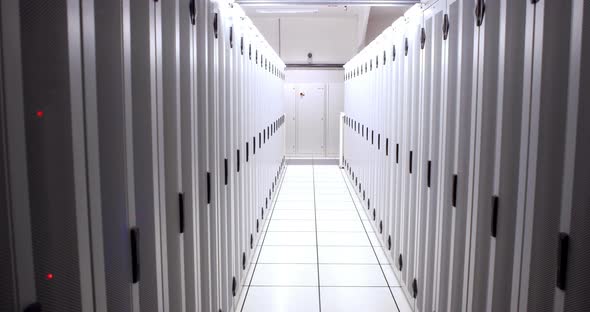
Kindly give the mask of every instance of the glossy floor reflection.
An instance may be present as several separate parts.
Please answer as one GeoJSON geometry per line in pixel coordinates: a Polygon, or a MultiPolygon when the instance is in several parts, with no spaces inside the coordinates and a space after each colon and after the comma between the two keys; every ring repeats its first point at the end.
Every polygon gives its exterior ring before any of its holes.
{"type": "Polygon", "coordinates": [[[267,226],[258,247],[256,264],[252,265],[240,301],[240,312],[272,312],[299,311],[346,312],[369,311],[373,312],[412,311],[404,295],[365,213],[353,196],[338,166],[334,165],[289,165],[287,169],[267,226]]]}

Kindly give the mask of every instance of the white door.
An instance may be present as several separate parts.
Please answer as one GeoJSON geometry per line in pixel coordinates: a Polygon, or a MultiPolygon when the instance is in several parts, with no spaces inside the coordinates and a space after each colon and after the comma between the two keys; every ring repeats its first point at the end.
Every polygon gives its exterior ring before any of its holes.
{"type": "Polygon", "coordinates": [[[325,156],[324,132],[325,106],[325,86],[321,84],[307,84],[305,85],[299,85],[297,89],[297,115],[296,119],[297,131],[297,151],[299,155],[314,156],[325,156]]]}

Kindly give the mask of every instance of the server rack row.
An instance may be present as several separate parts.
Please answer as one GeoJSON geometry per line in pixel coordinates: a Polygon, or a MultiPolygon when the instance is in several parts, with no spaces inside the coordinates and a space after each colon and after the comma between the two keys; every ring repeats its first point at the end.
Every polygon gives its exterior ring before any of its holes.
{"type": "Polygon", "coordinates": [[[50,0],[8,0],[0,2],[0,147],[1,274],[0,311],[231,311],[235,306],[262,227],[284,167],[283,63],[238,6],[226,1],[169,0],[50,0]]]}
{"type": "Polygon", "coordinates": [[[405,292],[417,311],[585,311],[590,309],[587,295],[590,291],[589,270],[581,264],[590,261],[588,244],[590,218],[590,196],[587,191],[590,169],[584,160],[589,157],[588,104],[586,97],[589,73],[588,58],[590,51],[589,5],[587,1],[538,0],[534,1],[435,0],[416,5],[345,65],[345,100],[343,166],[370,216],[405,292]]]}

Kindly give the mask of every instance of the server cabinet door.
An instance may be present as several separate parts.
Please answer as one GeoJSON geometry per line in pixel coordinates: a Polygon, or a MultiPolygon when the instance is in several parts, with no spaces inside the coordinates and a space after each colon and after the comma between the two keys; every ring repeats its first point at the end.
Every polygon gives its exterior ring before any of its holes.
{"type": "Polygon", "coordinates": [[[417,169],[419,176],[419,187],[422,193],[418,208],[419,215],[417,232],[416,271],[415,275],[418,291],[416,303],[416,309],[422,311],[433,310],[433,294],[434,266],[438,210],[437,205],[439,186],[437,182],[440,162],[439,153],[443,99],[443,92],[442,88],[443,78],[442,74],[445,64],[443,59],[444,53],[443,45],[445,42],[443,25],[447,7],[447,2],[438,0],[425,9],[423,26],[425,35],[425,41],[423,50],[424,60],[423,71],[424,75],[423,102],[423,134],[421,147],[422,151],[417,164],[417,169]]]}
{"type": "Polygon", "coordinates": [[[447,4],[446,15],[442,17],[447,19],[445,50],[445,65],[443,65],[443,105],[441,114],[440,147],[439,171],[438,180],[433,180],[439,187],[437,209],[439,213],[437,224],[437,232],[436,236],[437,246],[435,270],[436,274],[433,279],[434,286],[433,309],[443,311],[447,309],[450,277],[452,236],[455,211],[453,204],[453,181],[456,147],[456,129],[460,95],[463,85],[460,79],[465,70],[461,67],[467,65],[462,62],[461,54],[463,45],[470,45],[471,41],[463,42],[463,29],[472,30],[471,23],[465,23],[466,14],[470,14],[469,9],[464,7],[464,1],[448,0],[447,4]]]}
{"type": "Polygon", "coordinates": [[[560,230],[570,234],[569,257],[565,269],[564,291],[557,290],[555,309],[568,312],[590,310],[590,303],[587,295],[590,291],[590,279],[587,264],[590,258],[588,251],[588,225],[590,221],[588,211],[590,203],[587,187],[590,180],[590,169],[587,160],[590,155],[590,131],[588,121],[590,117],[590,106],[587,99],[590,94],[588,89],[590,74],[590,64],[588,58],[590,51],[590,5],[585,1],[573,1],[572,6],[573,13],[572,24],[572,35],[570,71],[569,73],[570,81],[568,99],[568,115],[566,124],[570,125],[567,131],[566,138],[575,142],[575,147],[569,144],[566,148],[566,164],[564,178],[564,185],[573,185],[566,191],[562,215],[562,219],[569,219],[570,224],[565,226],[563,221],[560,230]]]}
{"type": "Polygon", "coordinates": [[[514,252],[515,209],[509,208],[517,205],[519,143],[522,102],[523,77],[525,2],[501,1],[487,4],[483,21],[477,29],[476,47],[478,56],[477,66],[474,73],[474,81],[479,82],[474,100],[475,114],[473,133],[475,133],[473,159],[475,170],[473,177],[470,203],[471,223],[468,283],[464,285],[467,295],[465,310],[489,310],[504,311],[509,310],[511,291],[512,264],[514,252]]]}
{"type": "Polygon", "coordinates": [[[0,59],[0,109],[2,113],[0,119],[2,126],[0,130],[0,225],[0,273],[4,277],[3,282],[0,286],[0,305],[8,311],[21,311],[36,302],[35,282],[31,233],[31,224],[29,207],[25,136],[25,113],[22,94],[21,48],[20,41],[19,1],[3,1],[0,5],[0,51],[2,51],[0,59]]]}
{"type": "MultiPolygon", "coordinates": [[[[184,18],[186,13],[184,6],[181,10],[181,0],[163,1],[159,9],[160,23],[156,30],[161,33],[161,43],[156,47],[162,49],[157,54],[160,59],[162,73],[157,75],[159,84],[162,89],[162,102],[158,104],[163,112],[163,143],[162,141],[164,171],[161,178],[164,185],[163,212],[164,217],[161,222],[166,234],[162,250],[167,268],[167,282],[168,310],[173,311],[186,311],[185,301],[187,295],[184,285],[185,281],[184,276],[185,268],[183,242],[184,237],[181,232],[181,207],[184,202],[184,195],[182,191],[181,156],[180,148],[181,132],[180,107],[181,102],[180,49],[180,27],[189,23],[187,18],[180,19],[182,13],[184,18]]],[[[185,93],[190,90],[182,89],[185,93]]]]}
{"type": "Polygon", "coordinates": [[[88,157],[91,178],[90,197],[98,205],[92,208],[93,233],[100,233],[98,237],[92,237],[96,244],[93,248],[95,266],[102,265],[95,273],[96,282],[95,299],[98,311],[130,311],[140,308],[133,304],[132,292],[133,274],[132,248],[130,236],[130,227],[135,221],[133,217],[134,207],[132,198],[134,194],[132,173],[133,162],[129,162],[132,153],[128,150],[131,145],[131,137],[127,135],[131,120],[129,114],[131,107],[128,95],[130,90],[125,88],[128,75],[125,65],[128,60],[121,57],[125,52],[124,25],[125,14],[129,14],[119,2],[109,0],[91,2],[92,8],[86,8],[91,14],[85,16],[83,24],[90,28],[85,37],[85,66],[87,99],[96,99],[87,103],[87,117],[89,130],[87,136],[87,145],[90,151],[97,151],[97,157],[88,157]],[[93,183],[99,184],[92,188],[93,183]],[[96,129],[90,130],[95,125],[96,129]]]}
{"type": "Polygon", "coordinates": [[[196,60],[197,52],[196,1],[180,1],[177,7],[179,18],[179,30],[178,49],[180,118],[180,138],[181,184],[180,192],[183,196],[178,198],[179,226],[181,230],[182,240],[181,248],[183,252],[183,271],[180,277],[184,279],[185,289],[185,298],[186,312],[199,311],[200,293],[198,284],[202,275],[199,274],[199,266],[200,252],[198,248],[199,217],[197,208],[199,203],[198,158],[198,130],[197,105],[201,102],[197,102],[197,65],[196,60]]]}
{"type": "Polygon", "coordinates": [[[162,235],[162,229],[160,221],[162,217],[161,210],[161,190],[160,179],[165,178],[160,176],[160,153],[158,143],[159,136],[158,117],[158,106],[156,86],[156,46],[155,25],[156,3],[148,1],[136,0],[129,0],[129,39],[130,57],[131,85],[133,138],[133,159],[135,188],[134,190],[136,225],[139,232],[139,304],[141,311],[163,311],[164,305],[163,271],[160,242],[162,235]]]}
{"type": "Polygon", "coordinates": [[[523,252],[516,257],[514,271],[521,273],[514,281],[520,289],[519,297],[513,296],[512,309],[540,311],[554,306],[557,280],[558,259],[556,255],[560,247],[560,215],[564,193],[563,178],[567,105],[556,105],[556,103],[567,103],[568,81],[568,70],[570,62],[570,33],[573,2],[547,0],[534,3],[527,3],[526,11],[525,44],[525,77],[532,77],[524,85],[520,172],[518,208],[517,221],[523,224],[516,233],[516,248],[522,247],[523,252]]]}
{"type": "Polygon", "coordinates": [[[84,103],[82,83],[80,5],[77,1],[51,1],[51,5],[42,5],[37,1],[20,1],[20,14],[24,107],[25,115],[28,175],[30,196],[30,206],[35,278],[38,301],[46,311],[91,311],[93,307],[89,228],[84,139],[84,103]]]}
{"type": "Polygon", "coordinates": [[[463,273],[465,269],[465,246],[467,239],[466,235],[468,178],[471,171],[469,165],[470,137],[471,112],[472,104],[471,100],[473,84],[472,79],[474,35],[475,22],[473,18],[474,6],[472,1],[461,1],[457,12],[458,25],[458,50],[453,52],[449,50],[449,54],[456,53],[460,58],[457,68],[457,74],[456,87],[457,104],[454,129],[454,161],[451,185],[451,199],[450,203],[453,210],[451,221],[450,237],[444,238],[450,240],[449,280],[447,285],[440,286],[440,291],[445,292],[444,297],[441,293],[440,298],[447,297],[447,307],[438,307],[443,310],[454,311],[460,311],[463,304],[463,273]]]}

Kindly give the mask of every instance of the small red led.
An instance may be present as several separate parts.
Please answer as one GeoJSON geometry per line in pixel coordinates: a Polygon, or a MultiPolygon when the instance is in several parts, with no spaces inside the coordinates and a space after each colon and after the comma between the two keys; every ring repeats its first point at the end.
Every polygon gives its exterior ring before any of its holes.
{"type": "Polygon", "coordinates": [[[54,277],[55,276],[51,273],[48,273],[46,276],[47,280],[52,280],[54,277]]]}
{"type": "Polygon", "coordinates": [[[36,112],[36,116],[39,118],[42,118],[44,116],[44,112],[40,110],[36,112]]]}

